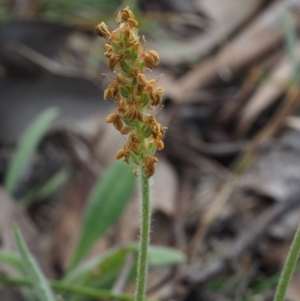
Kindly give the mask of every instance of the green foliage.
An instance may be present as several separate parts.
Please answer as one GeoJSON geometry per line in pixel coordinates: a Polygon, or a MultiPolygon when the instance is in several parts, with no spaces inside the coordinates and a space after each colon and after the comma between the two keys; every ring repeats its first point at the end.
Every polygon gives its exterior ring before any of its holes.
{"type": "Polygon", "coordinates": [[[300,224],[296,232],[288,254],[282,271],[276,291],[274,299],[274,301],[284,301],[286,294],[288,288],[296,266],[300,251],[300,224]]]}
{"type": "Polygon", "coordinates": [[[4,182],[4,186],[8,193],[12,194],[15,190],[21,175],[27,163],[30,159],[36,150],[41,140],[45,134],[53,120],[58,116],[59,112],[57,108],[50,108],[40,114],[32,123],[27,129],[18,145],[14,155],[9,165],[7,173],[4,182]]]}
{"type": "MultiPolygon", "coordinates": [[[[138,252],[138,244],[132,243],[122,247],[114,248],[101,255],[85,261],[67,274],[64,280],[66,282],[73,282],[85,285],[109,288],[115,282],[125,263],[126,258],[129,253],[133,253],[135,257],[135,262],[138,252]]],[[[186,256],[181,252],[171,248],[155,246],[149,246],[149,266],[163,266],[179,264],[186,262],[186,256]]],[[[136,278],[136,262],[133,266],[130,279],[132,280],[136,278]]]]}
{"type": "Polygon", "coordinates": [[[97,240],[106,233],[107,230],[115,223],[130,199],[134,191],[135,183],[135,177],[132,172],[132,167],[122,162],[115,162],[106,173],[103,178],[99,179],[90,195],[84,217],[80,236],[71,264],[70,269],[75,268],[78,263],[84,258],[91,249],[97,240]]]}
{"type": "MultiPolygon", "coordinates": [[[[69,293],[73,295],[86,297],[86,300],[90,300],[91,298],[96,299],[111,299],[123,301],[133,301],[134,297],[131,295],[123,293],[115,293],[109,290],[95,289],[84,286],[75,285],[58,281],[49,281],[51,287],[56,291],[65,293],[69,293]]],[[[12,278],[4,276],[0,276],[0,282],[6,284],[13,286],[31,286],[31,282],[24,278],[12,278]]],[[[145,299],[145,301],[155,301],[150,299],[145,299]]]]}
{"type": "Polygon", "coordinates": [[[20,201],[19,205],[23,207],[23,208],[27,208],[31,203],[34,199],[45,199],[50,196],[54,193],[63,185],[64,185],[69,178],[69,174],[70,175],[68,170],[64,168],[62,168],[62,169],[56,172],[45,184],[40,187],[36,188],[32,190],[20,201]]]}
{"type": "Polygon", "coordinates": [[[11,267],[12,267],[23,274],[24,271],[22,263],[19,255],[13,252],[0,250],[0,264],[2,263],[10,266],[11,267]]]}
{"type": "Polygon", "coordinates": [[[105,253],[83,262],[74,269],[67,274],[64,281],[69,282],[73,282],[86,285],[90,285],[96,281],[97,281],[97,286],[102,287],[109,287],[113,281],[118,275],[125,261],[128,250],[125,246],[120,248],[114,248],[109,250],[105,253]]]}
{"type": "MultiPolygon", "coordinates": [[[[154,267],[155,266],[162,266],[179,264],[187,262],[186,261],[186,255],[181,252],[175,249],[167,248],[168,247],[154,246],[150,246],[149,251],[149,265],[154,267]]],[[[137,250],[137,245],[136,247],[136,252],[137,250]]]]}
{"type": "Polygon", "coordinates": [[[14,234],[17,247],[25,270],[29,281],[30,281],[35,294],[39,301],[56,301],[55,297],[49,284],[33,257],[30,253],[23,238],[19,229],[15,225],[14,230],[14,234]]]}

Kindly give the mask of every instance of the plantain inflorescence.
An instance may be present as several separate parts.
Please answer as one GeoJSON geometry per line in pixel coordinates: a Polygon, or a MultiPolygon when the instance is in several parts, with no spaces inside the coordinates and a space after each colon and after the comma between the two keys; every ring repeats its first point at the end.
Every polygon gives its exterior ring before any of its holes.
{"type": "Polygon", "coordinates": [[[156,152],[164,148],[164,143],[162,142],[163,130],[161,124],[157,122],[155,116],[146,112],[153,110],[153,108],[161,103],[164,89],[160,87],[155,87],[157,80],[153,79],[147,80],[143,72],[147,69],[151,70],[157,67],[159,62],[159,57],[156,51],[152,50],[146,53],[138,35],[138,23],[134,15],[130,9],[126,7],[119,12],[116,19],[119,26],[116,30],[110,32],[104,21],[96,26],[96,31],[99,36],[109,40],[110,44],[105,44],[105,55],[108,59],[108,65],[111,70],[115,72],[116,76],[114,80],[104,92],[104,100],[111,98],[115,100],[117,104],[117,108],[115,112],[107,117],[107,122],[112,124],[122,135],[127,136],[124,148],[117,153],[116,159],[124,158],[124,161],[128,163],[132,160],[135,163],[134,172],[137,175],[139,166],[142,167],[142,172],[149,177],[155,173],[155,166],[158,160],[155,156],[156,152]]]}

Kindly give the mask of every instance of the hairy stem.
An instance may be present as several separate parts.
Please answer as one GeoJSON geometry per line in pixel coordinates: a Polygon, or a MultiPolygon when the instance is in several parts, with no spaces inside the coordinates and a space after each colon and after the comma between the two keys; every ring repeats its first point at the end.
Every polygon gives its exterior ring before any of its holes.
{"type": "Polygon", "coordinates": [[[141,219],[140,242],[138,259],[137,280],[137,284],[135,297],[135,301],[145,301],[145,293],[147,273],[148,263],[148,250],[150,239],[151,210],[150,207],[150,195],[149,180],[148,176],[144,172],[142,167],[140,171],[141,183],[141,196],[142,194],[141,202],[142,200],[141,209],[141,219]]]}
{"type": "Polygon", "coordinates": [[[286,293],[288,287],[295,268],[299,254],[300,248],[300,224],[299,226],[296,233],[288,255],[282,272],[281,275],[274,299],[274,301],[284,301],[286,293]]]}

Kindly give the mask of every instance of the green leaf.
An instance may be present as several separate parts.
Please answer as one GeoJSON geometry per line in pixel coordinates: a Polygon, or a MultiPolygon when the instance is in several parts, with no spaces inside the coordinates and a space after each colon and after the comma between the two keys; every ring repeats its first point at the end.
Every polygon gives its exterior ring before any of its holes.
{"type": "Polygon", "coordinates": [[[42,138],[45,134],[48,128],[54,119],[58,116],[59,112],[57,108],[50,108],[45,111],[38,116],[27,129],[24,134],[9,165],[7,173],[4,182],[4,186],[8,193],[12,194],[16,188],[18,182],[24,168],[36,150],[42,138]]]}
{"type": "Polygon", "coordinates": [[[53,293],[48,282],[37,264],[35,260],[29,251],[23,238],[20,231],[16,225],[14,228],[14,234],[17,247],[20,254],[21,259],[29,281],[30,281],[35,294],[39,301],[56,301],[53,293]]]}
{"type": "Polygon", "coordinates": [[[184,263],[186,262],[186,255],[181,252],[175,249],[164,247],[154,246],[150,246],[149,253],[149,265],[151,266],[155,266],[172,265],[184,263]]]}
{"type": "Polygon", "coordinates": [[[8,265],[16,269],[23,274],[24,270],[22,263],[18,254],[10,251],[6,251],[0,250],[0,263],[3,263],[8,265]]]}
{"type": "Polygon", "coordinates": [[[122,267],[123,267],[126,257],[129,251],[126,247],[121,247],[115,248],[109,250],[105,253],[88,260],[82,263],[68,273],[64,279],[64,281],[69,282],[74,282],[82,284],[87,284],[91,286],[97,282],[95,286],[105,288],[109,288],[113,284],[115,280],[118,276],[122,267]]]}
{"type": "Polygon", "coordinates": [[[70,174],[68,170],[64,168],[63,168],[58,171],[43,185],[30,191],[29,192],[18,204],[24,208],[27,208],[35,198],[40,199],[45,199],[57,191],[61,186],[65,184],[68,179],[70,174]]]}
{"type": "Polygon", "coordinates": [[[133,194],[135,186],[135,177],[132,171],[132,167],[122,162],[116,161],[105,174],[104,177],[98,180],[90,195],[84,217],[80,236],[70,267],[72,270],[85,257],[99,238],[104,235],[109,228],[114,224],[121,214],[133,194]]]}
{"type": "MultiPolygon", "coordinates": [[[[173,265],[178,264],[185,263],[187,259],[185,254],[175,249],[166,247],[159,246],[155,246],[151,245],[150,247],[149,245],[149,266],[156,266],[173,265]]],[[[138,244],[134,243],[129,245],[126,247],[130,250],[138,252],[138,244]]]]}
{"type": "MultiPolygon", "coordinates": [[[[99,289],[95,289],[88,287],[84,286],[74,285],[60,281],[51,281],[50,283],[52,288],[57,291],[60,292],[84,297],[84,300],[97,299],[106,299],[104,300],[110,299],[124,301],[134,301],[134,296],[129,294],[121,293],[115,293],[110,290],[99,289]]],[[[26,279],[20,278],[12,278],[0,275],[0,283],[6,284],[12,286],[31,286],[30,282],[26,279]]],[[[152,299],[145,299],[145,301],[155,301],[152,299]]],[[[63,300],[69,300],[68,298],[63,300]]]]}
{"type": "MultiPolygon", "coordinates": [[[[127,256],[130,252],[135,254],[136,258],[138,253],[138,243],[132,243],[122,247],[114,248],[101,255],[88,260],[80,264],[73,270],[68,273],[63,281],[80,283],[81,285],[85,285],[109,288],[116,280],[124,264],[127,256]]],[[[149,246],[149,266],[158,266],[179,264],[186,262],[186,256],[181,252],[175,249],[157,246],[149,246]]],[[[135,280],[136,276],[136,262],[133,266],[133,273],[130,278],[135,280]]]]}

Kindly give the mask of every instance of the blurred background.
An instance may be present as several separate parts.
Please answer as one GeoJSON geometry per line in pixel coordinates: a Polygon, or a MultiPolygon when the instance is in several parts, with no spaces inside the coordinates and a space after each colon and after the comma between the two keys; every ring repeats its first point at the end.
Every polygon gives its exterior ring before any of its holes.
{"type": "MultiPolygon", "coordinates": [[[[145,74],[148,79],[161,77],[157,85],[165,89],[163,108],[156,119],[167,129],[164,137],[165,149],[158,154],[159,160],[153,182],[153,219],[151,244],[165,248],[153,250],[147,295],[157,300],[206,301],[230,301],[271,300],[290,244],[300,220],[300,150],[299,85],[300,77],[299,58],[300,0],[152,0],[85,0],[0,0],[0,180],[0,294],[1,300],[31,300],[26,290],[14,287],[7,279],[20,275],[7,263],[12,259],[7,255],[15,249],[11,230],[14,223],[18,224],[29,247],[47,278],[59,280],[66,278],[72,283],[119,292],[133,293],[136,248],[127,244],[138,240],[139,216],[139,202],[131,169],[115,163],[115,155],[125,142],[116,130],[105,122],[106,116],[114,111],[115,103],[103,101],[103,91],[112,80],[101,73],[110,74],[104,54],[104,39],[97,37],[94,31],[95,25],[103,21],[113,30],[117,27],[115,17],[120,9],[129,6],[138,20],[140,35],[147,39],[146,50],[156,50],[161,58],[159,68],[145,74]],[[87,267],[76,270],[80,262],[94,258],[98,254],[110,254],[87,267]],[[119,203],[107,196],[116,189],[119,203]],[[106,199],[105,206],[96,201],[106,199]],[[71,265],[77,273],[69,273],[71,265]],[[118,253],[111,253],[112,248],[117,248],[118,253]],[[93,215],[100,207],[104,210],[93,215]]],[[[288,290],[287,300],[300,301],[300,264],[288,290]]],[[[62,292],[57,300],[103,300],[92,296],[75,297],[69,292],[62,292]]]]}

